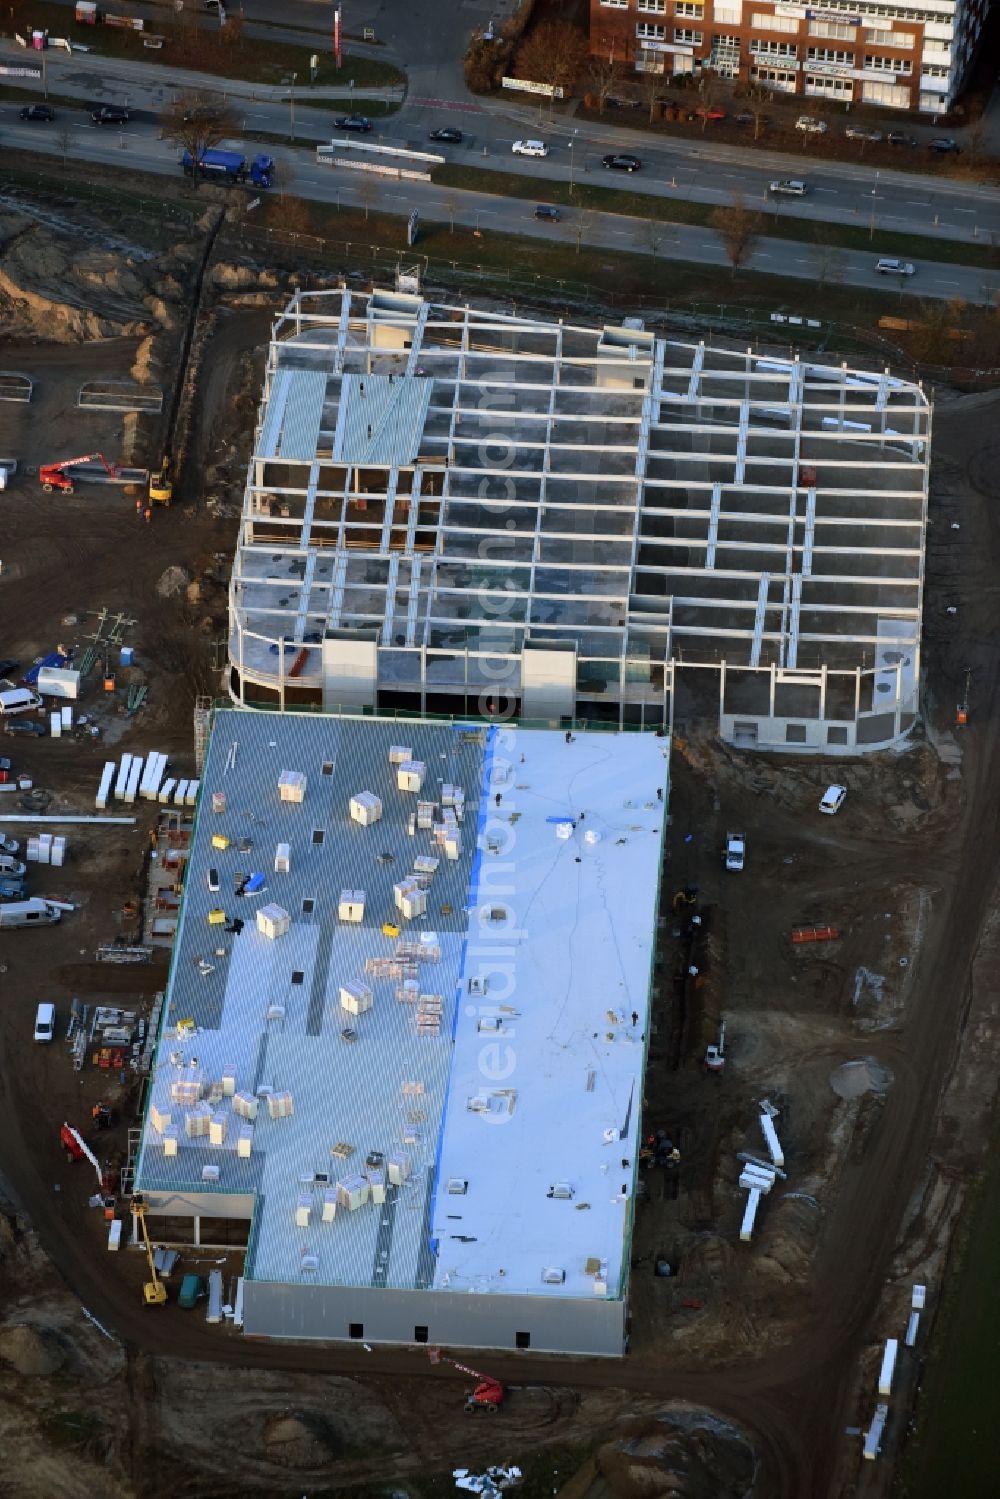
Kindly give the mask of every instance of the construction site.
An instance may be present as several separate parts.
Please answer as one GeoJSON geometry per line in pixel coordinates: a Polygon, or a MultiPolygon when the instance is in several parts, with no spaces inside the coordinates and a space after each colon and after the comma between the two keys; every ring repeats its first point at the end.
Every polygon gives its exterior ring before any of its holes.
{"type": "MultiPolygon", "coordinates": [[[[229,242],[205,188],[200,216],[178,229],[56,199],[0,205],[1,692],[30,695],[0,733],[0,1431],[12,1494],[152,1499],[169,1494],[886,1495],[911,1442],[915,1392],[937,1335],[958,1214],[983,1167],[993,1108],[998,648],[992,580],[999,559],[994,477],[998,399],[678,335],[581,308],[512,308],[484,298],[450,322],[461,346],[516,331],[527,363],[544,360],[545,378],[507,381],[537,429],[518,428],[514,483],[533,583],[510,677],[498,679],[545,727],[483,723],[482,684],[446,630],[477,595],[449,557],[462,519],[442,504],[420,545],[424,498],[462,504],[455,348],[422,352],[397,396],[405,351],[354,334],[354,312],[395,297],[348,264],[319,275],[256,263],[229,242]],[[468,910],[490,861],[484,812],[524,838],[506,897],[523,937],[524,1078],[480,1077],[468,910]],[[317,451],[282,454],[287,416],[267,428],[266,405],[292,370],[275,361],[275,332],[300,290],[346,308],[351,358],[394,359],[390,369],[334,368],[341,319],[323,315],[324,401],[318,423],[346,470],[378,470],[367,495],[322,496],[317,451]],[[614,450],[624,492],[595,529],[597,501],[547,553],[571,364],[648,370],[647,334],[670,358],[642,391],[604,389],[596,440],[614,450]],[[635,590],[632,578],[637,446],[651,452],[643,482],[684,500],[649,507],[674,529],[634,565],[671,583],[635,590]],[[422,468],[393,546],[383,474],[422,468]],[[521,702],[529,656],[545,693],[571,681],[572,712],[542,698],[542,712],[521,702]],[[400,403],[397,447],[346,402],[400,403]],[[338,690],[292,666],[308,650],[337,656],[338,690]],[[433,795],[400,783],[393,747],[425,766],[433,795]],[[510,783],[494,785],[490,738],[512,735],[510,783]],[[737,452],[759,463],[745,535],[737,452]],[[231,706],[271,687],[290,714],[231,706]],[[343,703],[344,651],[355,635],[357,696],[343,703]],[[562,381],[553,381],[553,328],[566,333],[562,381]],[[547,1320],[572,1307],[574,1345],[547,1320]],[[404,946],[437,937],[436,962],[404,946]]],[[[448,293],[425,287],[427,323],[445,321],[448,293]]]]}

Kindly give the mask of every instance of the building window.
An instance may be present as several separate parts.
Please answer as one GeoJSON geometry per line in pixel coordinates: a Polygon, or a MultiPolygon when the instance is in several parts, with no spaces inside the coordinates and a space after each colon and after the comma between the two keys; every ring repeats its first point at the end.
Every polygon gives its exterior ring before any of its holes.
{"type": "Polygon", "coordinates": [[[767,15],[763,13],[753,13],[751,23],[753,28],[766,31],[797,34],[799,30],[800,23],[797,18],[767,15]]]}
{"type": "Polygon", "coordinates": [[[304,971],[298,970],[292,970],[291,981],[292,985],[302,985],[304,981],[304,971]]]}
{"type": "Polygon", "coordinates": [[[333,761],[328,760],[323,762],[322,767],[322,776],[332,776],[334,767],[333,761]]]}
{"type": "Polygon", "coordinates": [[[714,34],[712,39],[713,47],[722,50],[732,49],[738,51],[740,46],[740,35],[714,34]]]}
{"type": "Polygon", "coordinates": [[[315,908],[315,898],[308,897],[302,899],[302,914],[312,914],[315,908]]]}
{"type": "Polygon", "coordinates": [[[713,13],[714,20],[721,25],[740,24],[742,17],[742,9],[740,5],[735,6],[716,4],[713,13]]]}
{"type": "Polygon", "coordinates": [[[854,54],[850,52],[827,48],[808,47],[807,52],[807,62],[828,63],[854,67],[854,54]]]}
{"type": "Polygon", "coordinates": [[[318,846],[323,844],[325,839],[325,830],[321,829],[314,829],[312,832],[312,843],[318,846]]]}
{"type": "Polygon", "coordinates": [[[517,1331],[515,1334],[515,1347],[518,1349],[529,1349],[531,1342],[530,1332],[524,1331],[517,1331]]]}
{"type": "Polygon", "coordinates": [[[794,93],[797,85],[797,75],[793,72],[788,72],[773,68],[761,66],[750,66],[750,76],[754,81],[765,84],[776,91],[794,93]]]}
{"type": "Polygon", "coordinates": [[[628,9],[628,0],[600,0],[600,5],[604,8],[613,8],[628,9]]]}
{"type": "Polygon", "coordinates": [[[785,732],[785,742],[791,744],[804,744],[806,741],[806,726],[799,724],[787,724],[785,732]]]}
{"type": "Polygon", "coordinates": [[[853,40],[857,34],[857,28],[840,23],[813,21],[808,26],[809,35],[825,38],[844,40],[853,40]]]}
{"type": "Polygon", "coordinates": [[[638,0],[637,8],[640,13],[666,14],[666,0],[638,0]]]}
{"type": "Polygon", "coordinates": [[[349,1326],[349,1337],[354,1340],[363,1340],[364,1336],[364,1329],[363,1324],[357,1323],[351,1323],[349,1326]]]}
{"type": "Polygon", "coordinates": [[[853,97],[853,83],[851,79],[838,76],[809,74],[805,75],[804,94],[816,96],[853,97]]]}
{"type": "Polygon", "coordinates": [[[687,28],[675,28],[673,35],[674,44],[685,45],[689,45],[697,47],[702,45],[703,41],[703,33],[687,28]]]}
{"type": "Polygon", "coordinates": [[[947,79],[949,75],[949,68],[940,66],[924,65],[922,68],[922,73],[925,78],[942,79],[947,79]]]}
{"type": "Polygon", "coordinates": [[[787,59],[795,59],[797,55],[797,48],[795,44],[781,43],[773,41],[755,39],[750,42],[750,50],[755,54],[760,56],[787,59]]]}
{"type": "Polygon", "coordinates": [[[869,70],[908,76],[912,71],[912,63],[910,59],[898,59],[881,56],[867,56],[864,62],[864,67],[869,70]]]}
{"type": "Polygon", "coordinates": [[[664,40],[666,35],[666,29],[664,25],[653,23],[638,23],[636,27],[636,37],[640,40],[664,40]]]}
{"type": "Polygon", "coordinates": [[[914,44],[914,37],[912,33],[905,33],[872,29],[867,29],[866,34],[867,43],[878,45],[883,45],[903,49],[911,49],[914,44]]]}
{"type": "Polygon", "coordinates": [[[658,52],[646,50],[640,48],[635,63],[635,68],[637,72],[661,74],[665,71],[665,54],[658,52]]]}
{"type": "Polygon", "coordinates": [[[844,726],[829,726],[827,732],[827,745],[848,745],[848,729],[844,726]]]}
{"type": "Polygon", "coordinates": [[[428,1336],[429,1330],[427,1325],[416,1325],[414,1329],[414,1342],[425,1345],[428,1341],[428,1336]]]}
{"type": "Polygon", "coordinates": [[[674,12],[675,16],[694,19],[699,21],[703,19],[704,7],[701,3],[687,3],[687,0],[678,0],[674,7],[674,12]]]}

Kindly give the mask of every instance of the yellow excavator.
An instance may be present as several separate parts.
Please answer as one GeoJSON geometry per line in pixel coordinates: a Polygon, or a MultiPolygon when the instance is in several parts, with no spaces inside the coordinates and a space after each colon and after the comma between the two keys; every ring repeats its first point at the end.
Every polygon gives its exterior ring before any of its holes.
{"type": "Polygon", "coordinates": [[[168,1298],[166,1284],[159,1278],[155,1265],[153,1248],[150,1240],[146,1223],[146,1215],[147,1209],[145,1199],[140,1195],[134,1195],[131,1201],[131,1209],[137,1230],[141,1232],[147,1256],[151,1279],[144,1284],[143,1289],[144,1304],[148,1306],[164,1305],[168,1298]]]}
{"type": "Polygon", "coordinates": [[[160,469],[149,476],[148,495],[150,503],[154,503],[169,506],[172,500],[173,484],[170,476],[171,462],[169,455],[165,454],[162,459],[160,469]]]}

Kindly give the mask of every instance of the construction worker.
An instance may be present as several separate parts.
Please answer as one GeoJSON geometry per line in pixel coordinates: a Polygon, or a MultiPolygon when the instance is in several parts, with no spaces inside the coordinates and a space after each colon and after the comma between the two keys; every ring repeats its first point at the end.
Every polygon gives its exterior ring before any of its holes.
{"type": "Polygon", "coordinates": [[[144,519],[147,524],[151,522],[153,513],[151,507],[147,506],[143,513],[144,519]]]}
{"type": "Polygon", "coordinates": [[[136,498],[136,512],[137,518],[141,517],[143,510],[143,501],[141,496],[136,498]]]}

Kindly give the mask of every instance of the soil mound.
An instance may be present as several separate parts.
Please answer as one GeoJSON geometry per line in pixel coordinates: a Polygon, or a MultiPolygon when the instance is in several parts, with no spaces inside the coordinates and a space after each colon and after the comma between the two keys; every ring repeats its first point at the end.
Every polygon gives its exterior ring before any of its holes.
{"type": "Polygon", "coordinates": [[[883,1094],[888,1091],[893,1079],[889,1069],[871,1059],[867,1058],[843,1063],[830,1074],[830,1085],[839,1098],[846,1100],[856,1099],[867,1093],[883,1094]]]}
{"type": "Polygon", "coordinates": [[[753,1450],[742,1432],[707,1411],[677,1410],[636,1424],[629,1433],[599,1448],[595,1458],[597,1470],[612,1493],[624,1499],[656,1499],[660,1496],[682,1496],[686,1499],[742,1499],[751,1491],[756,1464],[753,1450]]]}
{"type": "Polygon", "coordinates": [[[283,1466],[297,1468],[315,1468],[328,1464],[337,1454],[340,1445],[334,1431],[321,1416],[311,1413],[287,1412],[268,1421],[263,1432],[263,1440],[269,1460],[283,1466]]]}
{"type": "Polygon", "coordinates": [[[12,1366],[20,1375],[35,1377],[51,1375],[65,1363],[65,1354],[55,1337],[46,1331],[26,1323],[0,1328],[0,1361],[12,1366]]]}

